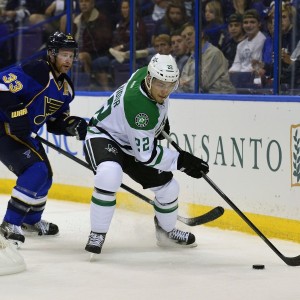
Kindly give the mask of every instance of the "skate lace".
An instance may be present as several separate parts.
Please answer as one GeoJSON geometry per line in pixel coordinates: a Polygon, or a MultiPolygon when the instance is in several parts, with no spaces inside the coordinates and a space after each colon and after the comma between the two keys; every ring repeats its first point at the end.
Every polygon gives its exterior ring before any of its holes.
{"type": "Polygon", "coordinates": [[[47,221],[41,220],[37,223],[33,225],[42,233],[43,234],[44,234],[48,233],[49,229],[49,223],[47,221]]]}
{"type": "Polygon", "coordinates": [[[89,237],[89,241],[88,244],[91,245],[95,246],[99,246],[101,247],[103,245],[104,241],[104,237],[103,235],[98,233],[94,233],[92,232],[89,237]]]}
{"type": "Polygon", "coordinates": [[[187,241],[188,239],[188,237],[189,233],[187,232],[182,231],[178,229],[174,229],[169,233],[169,237],[172,239],[184,241],[187,241]]]}
{"type": "Polygon", "coordinates": [[[15,224],[6,223],[2,225],[2,228],[6,231],[11,234],[13,233],[14,234],[24,235],[23,230],[22,232],[21,226],[13,225],[15,224]]]}
{"type": "Polygon", "coordinates": [[[13,225],[13,232],[17,234],[23,235],[24,234],[21,228],[21,226],[13,225]]]}
{"type": "Polygon", "coordinates": [[[23,235],[23,231],[22,231],[21,227],[13,224],[9,224],[9,222],[6,226],[7,231],[12,233],[17,234],[23,235]]]}

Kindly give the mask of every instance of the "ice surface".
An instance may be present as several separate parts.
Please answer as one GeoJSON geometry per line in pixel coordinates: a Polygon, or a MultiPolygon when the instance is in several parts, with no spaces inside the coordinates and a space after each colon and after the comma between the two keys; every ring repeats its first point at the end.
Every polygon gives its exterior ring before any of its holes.
{"type": "MultiPolygon", "coordinates": [[[[20,250],[27,264],[27,270],[22,273],[0,277],[0,300],[59,300],[96,299],[103,300],[110,299],[173,300],[178,299],[225,300],[300,300],[299,280],[300,276],[300,267],[288,267],[257,235],[253,236],[240,233],[215,229],[203,226],[189,227],[196,236],[199,247],[186,249],[162,249],[156,246],[153,218],[150,214],[135,213],[120,209],[116,210],[102,253],[96,256],[96,261],[90,262],[90,255],[84,249],[90,229],[89,220],[89,205],[62,201],[49,200],[43,218],[59,225],[61,234],[57,237],[37,237],[27,236],[25,243],[20,250]],[[265,270],[252,270],[252,264],[265,264],[265,270]]],[[[300,244],[277,240],[271,241],[285,256],[295,256],[300,254],[300,244]]],[[[0,218],[2,219],[9,197],[1,195],[0,200],[0,218]]],[[[178,227],[188,229],[185,225],[178,223],[178,227]]]]}

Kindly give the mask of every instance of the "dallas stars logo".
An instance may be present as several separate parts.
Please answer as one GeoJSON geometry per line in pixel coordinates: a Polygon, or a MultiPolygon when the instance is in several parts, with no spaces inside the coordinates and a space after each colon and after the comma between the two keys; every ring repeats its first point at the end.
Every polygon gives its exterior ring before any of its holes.
{"type": "Polygon", "coordinates": [[[135,118],[135,124],[139,127],[143,128],[147,126],[149,122],[149,118],[147,114],[143,113],[139,113],[135,118]]]}
{"type": "Polygon", "coordinates": [[[156,57],[155,56],[152,60],[153,64],[154,63],[158,62],[158,58],[156,57]]]}
{"type": "Polygon", "coordinates": [[[105,151],[106,150],[109,152],[114,154],[115,156],[118,152],[119,151],[110,144],[108,144],[106,149],[105,147],[105,151]]]}

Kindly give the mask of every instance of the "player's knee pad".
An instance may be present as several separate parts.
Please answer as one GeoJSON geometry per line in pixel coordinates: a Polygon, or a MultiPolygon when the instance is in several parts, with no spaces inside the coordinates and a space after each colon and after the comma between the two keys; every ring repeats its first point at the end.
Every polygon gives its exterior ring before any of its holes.
{"type": "Polygon", "coordinates": [[[42,162],[37,162],[28,168],[19,176],[17,180],[15,189],[24,194],[28,196],[38,198],[36,197],[45,196],[48,192],[49,188],[51,187],[52,181],[52,177],[49,177],[49,171],[46,163],[42,162]]]}
{"type": "Polygon", "coordinates": [[[117,162],[111,161],[107,161],[100,163],[97,168],[95,177],[94,178],[94,184],[95,188],[104,191],[116,193],[120,186],[121,186],[123,175],[123,171],[121,166],[117,162]]]}
{"type": "Polygon", "coordinates": [[[179,185],[177,181],[173,178],[166,184],[158,187],[152,188],[151,189],[155,194],[155,202],[164,206],[169,204],[173,206],[177,200],[179,193],[179,185]]]}

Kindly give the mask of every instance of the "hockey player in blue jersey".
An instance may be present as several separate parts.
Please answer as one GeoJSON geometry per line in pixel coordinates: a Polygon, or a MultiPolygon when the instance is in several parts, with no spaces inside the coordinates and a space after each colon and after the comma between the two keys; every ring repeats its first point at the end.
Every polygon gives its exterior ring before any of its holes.
{"type": "Polygon", "coordinates": [[[36,232],[40,235],[56,235],[59,231],[58,226],[41,219],[46,204],[48,191],[52,183],[52,171],[49,161],[41,143],[30,136],[35,133],[46,123],[48,132],[60,135],[75,136],[81,141],[85,138],[87,126],[85,119],[75,116],[70,116],[69,105],[74,98],[74,87],[67,73],[72,66],[78,51],[78,44],[71,35],[57,32],[49,37],[47,45],[47,60],[36,60],[20,66],[14,67],[0,73],[0,161],[17,176],[16,184],[13,189],[3,221],[0,227],[0,231],[4,237],[19,245],[25,241],[24,230],[36,232]]]}

